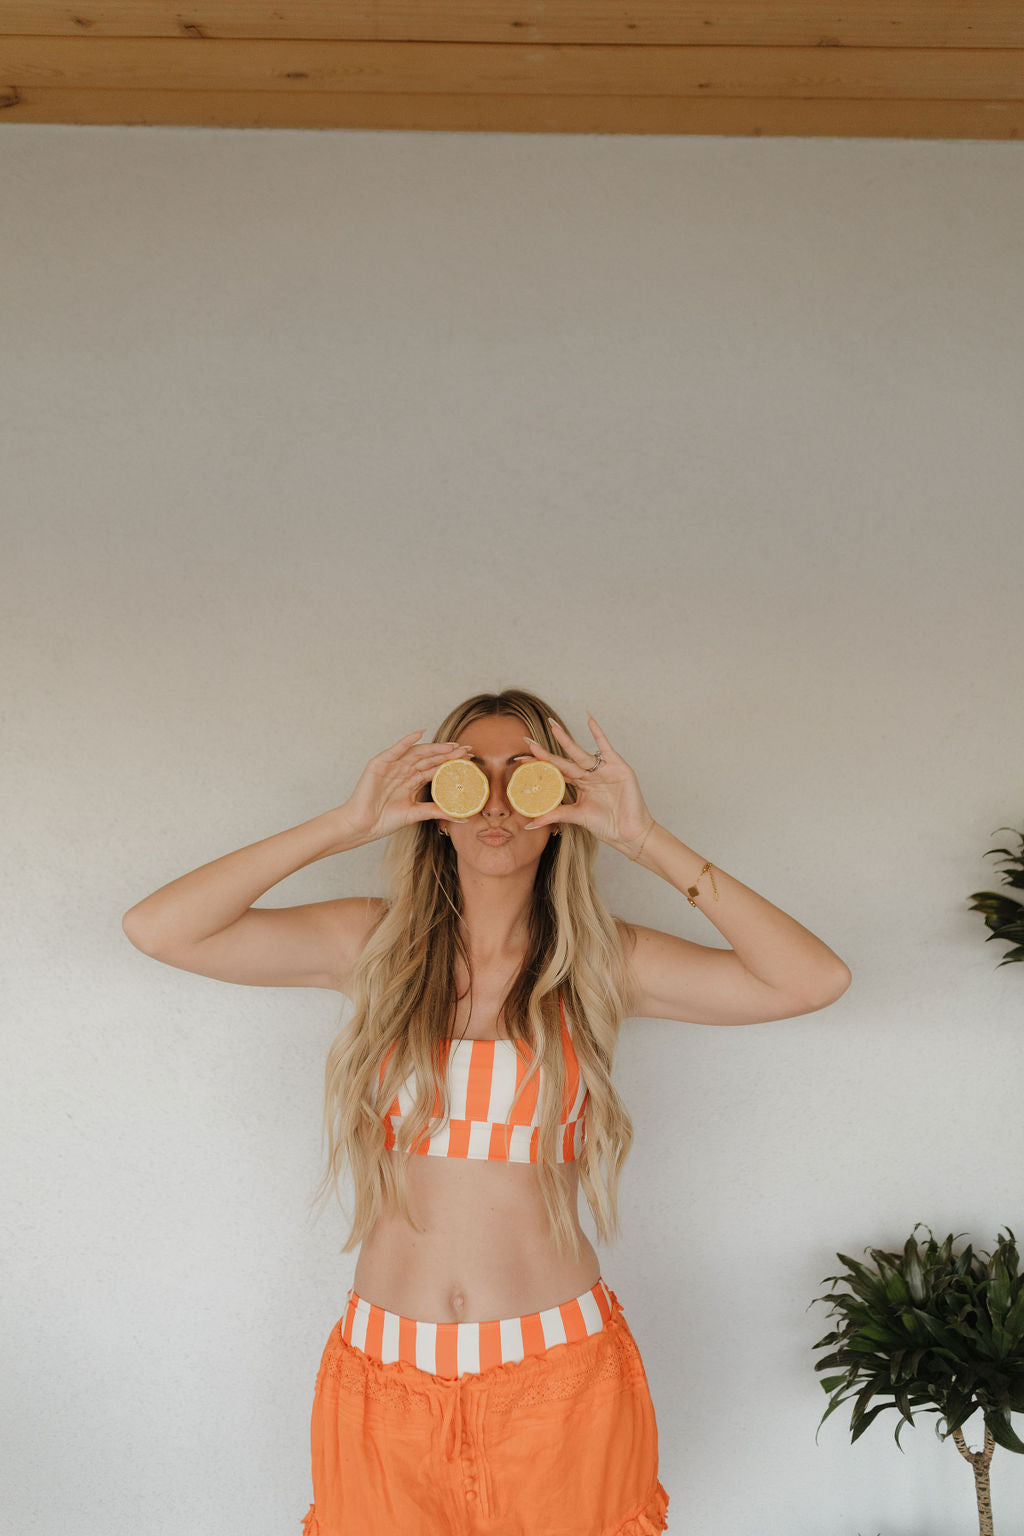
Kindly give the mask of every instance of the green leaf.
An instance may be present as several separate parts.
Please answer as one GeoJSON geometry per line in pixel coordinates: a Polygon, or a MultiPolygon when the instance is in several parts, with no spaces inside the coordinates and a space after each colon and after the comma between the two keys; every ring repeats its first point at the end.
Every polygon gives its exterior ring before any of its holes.
{"type": "Polygon", "coordinates": [[[946,1436],[951,1435],[956,1430],[961,1428],[968,1417],[977,1410],[973,1398],[973,1392],[969,1390],[963,1393],[952,1395],[947,1402],[944,1416],[946,1421],[946,1436]]]}
{"type": "Polygon", "coordinates": [[[853,1412],[854,1419],[859,1418],[865,1411],[868,1403],[873,1396],[880,1394],[889,1395],[889,1386],[887,1378],[887,1372],[879,1372],[868,1380],[861,1388],[853,1412]]]}
{"type": "Polygon", "coordinates": [[[881,1323],[866,1322],[860,1325],[859,1332],[861,1337],[874,1343],[890,1346],[900,1337],[893,1330],[881,1323]]]}
{"type": "Polygon", "coordinates": [[[984,1414],[984,1420],[996,1443],[1009,1450],[1019,1453],[1024,1453],[1024,1442],[1016,1435],[1011,1426],[1009,1415],[998,1410],[987,1410],[984,1414]]]}
{"type": "Polygon", "coordinates": [[[865,1339],[855,1335],[848,1340],[847,1348],[855,1353],[867,1355],[875,1353],[875,1345],[871,1340],[865,1339]]]}
{"type": "Polygon", "coordinates": [[[811,1348],[816,1349],[825,1347],[834,1343],[841,1339],[842,1335],[839,1331],[832,1331],[814,1344],[811,1348]]]}
{"type": "Polygon", "coordinates": [[[907,1303],[911,1299],[903,1277],[891,1261],[895,1256],[886,1254],[878,1250],[870,1250],[883,1278],[885,1293],[888,1300],[895,1303],[907,1303]]]}
{"type": "Polygon", "coordinates": [[[1011,1301],[1010,1277],[1001,1254],[997,1252],[990,1261],[987,1294],[988,1312],[994,1322],[1001,1322],[1008,1311],[1011,1301]]]}
{"type": "Polygon", "coordinates": [[[919,1308],[915,1308],[914,1313],[922,1326],[933,1339],[956,1358],[961,1353],[956,1337],[933,1316],[919,1308]]]}
{"type": "Polygon", "coordinates": [[[878,1415],[894,1407],[891,1402],[882,1402],[875,1406],[861,1418],[856,1429],[851,1436],[851,1444],[862,1435],[878,1415]]]}
{"type": "Polygon", "coordinates": [[[877,1276],[873,1276],[862,1265],[840,1252],[837,1256],[852,1272],[847,1276],[834,1278],[845,1280],[853,1291],[871,1304],[875,1306],[880,1295],[884,1295],[884,1289],[877,1276]]]}
{"type": "Polygon", "coordinates": [[[1005,1360],[1012,1350],[1010,1336],[1002,1325],[998,1323],[993,1323],[992,1334],[992,1340],[993,1352],[998,1360],[1005,1360]]]}
{"type": "Polygon", "coordinates": [[[837,1396],[834,1400],[830,1402],[826,1409],[823,1413],[818,1425],[815,1438],[817,1443],[818,1436],[820,1429],[824,1423],[841,1404],[846,1399],[837,1396]]]}
{"type": "Polygon", "coordinates": [[[904,1272],[910,1297],[916,1303],[921,1303],[925,1297],[925,1279],[917,1244],[912,1233],[905,1244],[904,1251],[904,1272]]]}

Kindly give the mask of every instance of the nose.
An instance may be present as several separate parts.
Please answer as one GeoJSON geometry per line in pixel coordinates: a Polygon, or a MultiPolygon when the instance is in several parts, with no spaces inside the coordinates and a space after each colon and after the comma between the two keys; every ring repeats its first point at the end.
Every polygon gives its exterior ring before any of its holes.
{"type": "Polygon", "coordinates": [[[483,816],[490,822],[499,821],[510,816],[511,812],[505,794],[505,787],[500,773],[493,773],[488,776],[489,786],[489,794],[482,811],[483,816]]]}

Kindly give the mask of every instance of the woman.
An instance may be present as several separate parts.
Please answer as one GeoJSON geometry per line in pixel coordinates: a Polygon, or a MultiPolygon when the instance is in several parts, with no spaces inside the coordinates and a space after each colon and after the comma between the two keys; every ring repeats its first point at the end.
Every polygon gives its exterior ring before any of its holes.
{"type": "Polygon", "coordinates": [[[539,697],[517,689],[471,697],[450,713],[430,744],[416,730],[371,759],[345,805],[184,875],[125,914],[125,931],[137,946],[169,964],[240,984],[335,987],[353,1009],[328,1056],[324,1116],[329,1152],[321,1192],[335,1190],[347,1159],[357,1200],[345,1252],[361,1244],[347,1306],[327,1341],[316,1380],[311,1428],[314,1499],[302,1523],[304,1536],[653,1536],[667,1527],[668,1494],[659,1480],[656,1418],[639,1349],[576,1214],[580,1179],[602,1242],[618,1237],[617,1178],[633,1137],[632,1123],[610,1075],[624,1016],[732,1025],[784,1018],[826,1007],[847,989],[851,972],[832,950],[798,922],[683,844],[649,812],[634,773],[590,716],[596,753],[582,749],[539,697]],[[594,889],[593,866],[599,841],[659,874],[712,921],[733,948],[708,947],[610,916],[594,889]],[[347,898],[282,909],[253,908],[255,899],[298,867],[386,836],[389,899],[347,898]],[[440,762],[469,757],[487,773],[491,792],[479,814],[455,822],[430,797],[430,781],[440,762]],[[532,758],[556,764],[568,784],[564,803],[532,823],[515,811],[504,792],[515,766],[532,758]]]}

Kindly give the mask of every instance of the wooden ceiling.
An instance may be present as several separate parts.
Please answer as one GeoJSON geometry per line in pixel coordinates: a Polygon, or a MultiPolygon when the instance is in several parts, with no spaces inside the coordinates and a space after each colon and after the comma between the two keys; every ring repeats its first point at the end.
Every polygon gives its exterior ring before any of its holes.
{"type": "Polygon", "coordinates": [[[707,4],[614,0],[201,0],[177,7],[166,0],[83,0],[73,7],[50,0],[0,0],[0,122],[447,131],[985,139],[1024,137],[1024,3],[1020,0],[798,0],[708,0],[707,4]]]}

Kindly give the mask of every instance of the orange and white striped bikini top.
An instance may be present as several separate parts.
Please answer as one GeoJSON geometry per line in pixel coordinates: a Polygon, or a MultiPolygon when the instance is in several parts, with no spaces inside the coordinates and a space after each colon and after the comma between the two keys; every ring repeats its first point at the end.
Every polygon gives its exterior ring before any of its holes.
{"type": "MultiPolygon", "coordinates": [[[[440,1130],[424,1135],[412,1151],[423,1155],[517,1162],[538,1162],[539,1104],[543,1068],[535,1075],[512,1110],[508,1127],[504,1123],[516,1092],[533,1060],[527,1043],[500,1039],[467,1039],[445,1040],[441,1059],[449,1074],[450,1118],[440,1130]]],[[[556,1162],[576,1161],[586,1140],[585,1105],[589,1096],[575,1052],[560,997],[559,1002],[566,1070],[561,1117],[561,1133],[556,1150],[556,1162]]],[[[411,1075],[385,1112],[386,1147],[396,1147],[395,1123],[411,1108],[415,1094],[411,1075]]],[[[432,1118],[441,1119],[440,1093],[436,1090],[432,1118]]],[[[378,1080],[380,1084],[393,1046],[382,1064],[378,1080]]]]}

